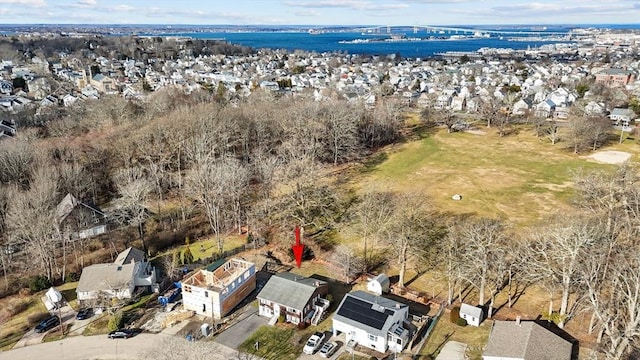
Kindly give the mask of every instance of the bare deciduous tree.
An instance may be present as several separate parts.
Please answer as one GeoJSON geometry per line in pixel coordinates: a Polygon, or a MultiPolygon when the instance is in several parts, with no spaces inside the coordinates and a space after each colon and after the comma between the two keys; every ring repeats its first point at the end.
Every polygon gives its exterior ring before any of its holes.
{"type": "Polygon", "coordinates": [[[390,260],[399,265],[399,286],[404,288],[407,268],[411,261],[418,260],[423,266],[433,262],[438,243],[445,236],[446,230],[439,216],[424,199],[424,197],[413,194],[403,194],[395,198],[392,204],[393,214],[390,223],[385,232],[385,240],[390,260]]]}
{"type": "Polygon", "coordinates": [[[362,255],[365,271],[369,271],[371,265],[371,259],[376,245],[379,241],[387,226],[389,226],[392,216],[392,209],[388,204],[393,203],[393,194],[388,192],[380,192],[369,190],[362,195],[358,204],[354,212],[356,223],[356,230],[358,234],[362,239],[362,255]]]}
{"type": "Polygon", "coordinates": [[[487,288],[491,282],[498,282],[503,278],[502,271],[503,270],[502,261],[504,257],[506,240],[505,227],[502,221],[493,219],[480,218],[482,219],[470,219],[461,224],[459,229],[455,232],[461,238],[457,241],[463,246],[461,250],[461,262],[463,265],[462,276],[467,282],[478,290],[479,295],[479,304],[484,306],[487,288]]]}
{"type": "Polygon", "coordinates": [[[26,251],[49,280],[53,280],[55,265],[55,251],[59,238],[59,232],[56,225],[55,214],[57,195],[57,183],[54,171],[41,160],[33,173],[28,190],[21,191],[16,187],[11,190],[13,195],[10,199],[7,215],[7,222],[12,236],[25,244],[26,251]]]}
{"type": "Polygon", "coordinates": [[[640,339],[640,260],[638,247],[616,246],[613,256],[606,245],[598,251],[593,251],[586,260],[582,269],[584,282],[590,307],[598,321],[601,330],[599,338],[601,348],[607,359],[621,359],[637,346],[640,339]]]}
{"type": "MultiPolygon", "coordinates": [[[[591,248],[603,238],[598,227],[588,218],[577,216],[564,216],[547,221],[541,228],[532,231],[529,246],[530,251],[528,255],[528,271],[549,289],[561,292],[561,302],[559,311],[558,326],[563,329],[565,323],[579,310],[580,302],[583,296],[579,279],[580,269],[581,264],[589,255],[591,248]]],[[[554,307],[550,302],[550,313],[554,307]]]]}
{"type": "Polygon", "coordinates": [[[344,245],[339,245],[335,248],[331,258],[331,263],[339,270],[345,281],[350,282],[353,277],[362,271],[363,267],[363,262],[361,258],[356,255],[354,250],[344,245]]]}
{"type": "MultiPolygon", "coordinates": [[[[210,227],[216,238],[219,253],[223,252],[224,240],[222,234],[226,227],[228,219],[234,215],[240,217],[240,210],[242,199],[246,196],[245,192],[248,184],[248,172],[237,159],[226,157],[219,159],[208,157],[197,163],[190,169],[186,179],[187,191],[193,199],[197,201],[203,208],[207,217],[210,227]]],[[[240,223],[239,219],[236,223],[240,223]]]]}
{"type": "Polygon", "coordinates": [[[114,202],[114,208],[112,215],[117,222],[137,227],[140,239],[143,245],[144,250],[148,255],[148,249],[144,237],[144,222],[148,219],[149,215],[146,205],[150,191],[152,190],[152,184],[146,177],[142,168],[125,168],[114,175],[114,182],[120,196],[114,202]]]}

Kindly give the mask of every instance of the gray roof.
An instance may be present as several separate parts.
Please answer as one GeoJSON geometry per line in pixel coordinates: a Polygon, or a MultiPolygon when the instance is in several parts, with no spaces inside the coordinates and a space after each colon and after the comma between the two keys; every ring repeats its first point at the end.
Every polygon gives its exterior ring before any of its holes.
{"type": "Polygon", "coordinates": [[[94,206],[89,205],[80,201],[78,201],[76,197],[69,193],[60,201],[61,202],[57,205],[55,215],[59,224],[74,210],[76,206],[80,205],[86,207],[92,211],[104,216],[104,214],[101,210],[94,206]]]}
{"type": "Polygon", "coordinates": [[[632,109],[626,108],[615,108],[611,111],[610,115],[616,116],[629,116],[634,115],[634,113],[632,109]]]}
{"type": "Polygon", "coordinates": [[[478,319],[482,319],[483,317],[483,311],[481,308],[467,304],[462,303],[460,307],[460,314],[465,314],[469,315],[478,319]]]}
{"type": "Polygon", "coordinates": [[[386,336],[394,324],[394,316],[397,311],[406,311],[408,315],[408,305],[400,303],[384,297],[378,296],[362,291],[354,291],[345,296],[333,316],[333,319],[341,322],[364,330],[369,334],[380,336],[386,336]]]}
{"type": "Polygon", "coordinates": [[[83,270],[77,287],[76,292],[87,292],[105,290],[116,290],[128,288],[133,279],[135,264],[130,263],[121,265],[113,263],[108,263],[106,264],[97,264],[86,267],[83,270]]]}
{"type": "Polygon", "coordinates": [[[132,247],[129,247],[119,254],[113,264],[120,264],[118,265],[129,264],[133,260],[136,262],[141,262],[145,260],[145,255],[143,251],[132,247]]]}
{"type": "Polygon", "coordinates": [[[383,273],[381,273],[371,280],[371,281],[375,281],[379,283],[382,287],[387,286],[390,284],[390,281],[388,277],[383,273]]]}
{"type": "Polygon", "coordinates": [[[308,278],[287,272],[283,272],[272,276],[257,296],[258,299],[262,299],[295,309],[302,310],[312,297],[318,288],[327,286],[326,282],[312,278],[308,278]]]}
{"type": "Polygon", "coordinates": [[[571,359],[572,348],[572,344],[538,324],[532,321],[523,321],[518,324],[514,321],[495,321],[491,331],[488,343],[482,356],[502,357],[518,359],[535,360],[558,360],[571,359]]]}

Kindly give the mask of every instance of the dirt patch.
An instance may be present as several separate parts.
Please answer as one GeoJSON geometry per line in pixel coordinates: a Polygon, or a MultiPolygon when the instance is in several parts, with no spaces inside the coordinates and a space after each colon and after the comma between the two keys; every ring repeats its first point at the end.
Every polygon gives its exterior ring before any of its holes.
{"type": "Polygon", "coordinates": [[[601,151],[586,157],[597,162],[609,164],[621,164],[629,160],[633,156],[629,153],[621,151],[601,151]]]}

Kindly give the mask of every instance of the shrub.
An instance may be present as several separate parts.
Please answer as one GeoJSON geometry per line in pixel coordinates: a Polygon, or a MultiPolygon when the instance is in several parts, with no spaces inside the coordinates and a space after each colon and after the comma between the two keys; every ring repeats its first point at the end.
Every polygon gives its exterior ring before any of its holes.
{"type": "Polygon", "coordinates": [[[19,295],[22,297],[27,297],[32,295],[31,290],[28,288],[21,288],[19,291],[19,295]]]}
{"type": "Polygon", "coordinates": [[[184,264],[188,264],[193,263],[194,259],[194,257],[191,251],[189,246],[187,246],[183,252],[182,263],[184,264]]]}
{"type": "Polygon", "coordinates": [[[458,320],[460,317],[459,312],[460,314],[460,307],[457,306],[453,308],[450,313],[450,322],[455,324],[458,320]]]}
{"type": "Polygon", "coordinates": [[[463,327],[467,326],[467,322],[466,319],[462,318],[458,318],[456,321],[456,325],[463,327]]]}
{"type": "Polygon", "coordinates": [[[69,272],[71,273],[67,273],[65,277],[65,283],[78,281],[81,275],[76,272],[69,272]]]}
{"type": "Polygon", "coordinates": [[[30,278],[29,287],[32,293],[33,292],[38,292],[42,290],[46,289],[51,286],[51,284],[49,280],[44,276],[40,275],[30,278]]]}
{"type": "Polygon", "coordinates": [[[123,315],[122,311],[119,311],[110,317],[107,327],[109,332],[111,332],[120,329],[123,325],[123,315]]]}

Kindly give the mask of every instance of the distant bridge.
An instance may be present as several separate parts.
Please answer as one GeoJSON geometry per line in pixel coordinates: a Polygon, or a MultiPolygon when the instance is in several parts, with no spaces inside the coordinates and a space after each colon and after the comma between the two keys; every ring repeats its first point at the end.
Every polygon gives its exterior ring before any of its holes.
{"type": "Polygon", "coordinates": [[[563,32],[546,31],[546,29],[536,30],[493,30],[474,28],[451,27],[443,26],[422,25],[408,26],[396,26],[388,25],[386,26],[365,27],[359,28],[353,28],[353,32],[360,32],[364,34],[377,35],[385,35],[389,34],[413,32],[415,34],[422,32],[437,34],[460,34],[483,35],[525,35],[530,36],[553,35],[567,35],[563,32]]]}

